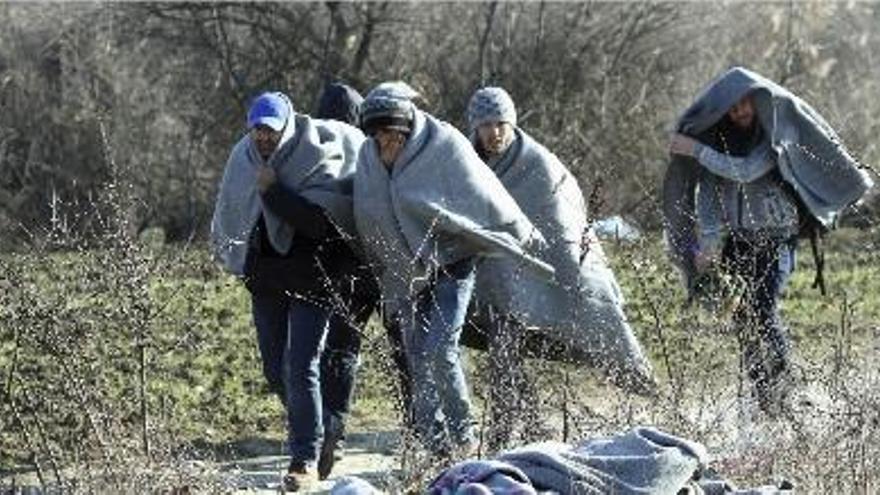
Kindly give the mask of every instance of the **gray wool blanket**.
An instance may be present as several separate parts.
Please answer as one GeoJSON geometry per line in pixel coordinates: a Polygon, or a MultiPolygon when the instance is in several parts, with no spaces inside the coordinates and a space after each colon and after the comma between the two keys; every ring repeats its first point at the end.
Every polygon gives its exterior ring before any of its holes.
{"type": "Polygon", "coordinates": [[[343,122],[329,119],[312,119],[317,126],[321,136],[327,135],[326,140],[334,140],[337,135],[340,139],[343,151],[343,164],[340,170],[339,177],[353,184],[354,172],[356,168],[360,148],[366,139],[362,131],[358,128],[343,122]]]}
{"type": "Polygon", "coordinates": [[[380,161],[375,141],[369,139],[361,149],[354,186],[354,212],[356,225],[367,255],[377,270],[387,311],[391,314],[407,309],[414,295],[426,287],[438,267],[472,256],[508,256],[516,266],[541,273],[543,277],[552,277],[553,268],[528,254],[526,248],[543,243],[543,239],[488,167],[483,163],[466,138],[450,125],[415,109],[412,132],[390,172],[380,161]]]}
{"type": "Polygon", "coordinates": [[[576,446],[555,442],[534,443],[505,452],[491,460],[468,460],[449,467],[436,477],[424,493],[435,495],[494,494],[523,494],[548,493],[564,495],[780,495],[793,493],[791,483],[783,482],[778,486],[766,486],[750,489],[738,489],[706,467],[709,458],[703,444],[648,427],[637,427],[625,433],[588,440],[576,446]]]}
{"type": "Polygon", "coordinates": [[[776,159],[783,179],[791,185],[812,215],[830,229],[841,210],[859,200],[874,183],[842,144],[838,136],[822,116],[807,103],[784,88],[756,73],[740,67],[734,67],[711,82],[678,120],[676,127],[679,132],[695,136],[706,130],[719,121],[733,105],[749,92],[754,94],[758,120],[769,136],[771,152],[776,159]]]}
{"type": "Polygon", "coordinates": [[[329,134],[327,139],[334,140],[338,137],[341,141],[343,153],[343,162],[336,179],[335,186],[337,190],[349,204],[343,219],[345,223],[340,225],[342,232],[350,237],[350,245],[358,254],[362,254],[362,249],[359,241],[352,211],[353,203],[353,193],[355,173],[361,146],[366,142],[366,135],[358,128],[340,121],[327,119],[313,119],[319,130],[319,134],[329,134]]]}
{"type": "MultiPolygon", "coordinates": [[[[342,136],[327,125],[303,115],[294,115],[287,125],[277,148],[265,163],[275,169],[279,181],[311,202],[322,207],[342,232],[353,235],[355,231],[353,218],[351,193],[345,191],[345,178],[353,173],[344,156],[342,136]]],[[[262,212],[264,216],[269,240],[278,252],[284,253],[289,250],[294,234],[292,227],[265,208],[256,186],[256,166],[264,162],[248,133],[235,145],[229,157],[218,194],[211,225],[211,242],[215,254],[227,271],[242,277],[251,233],[262,212]]]]}
{"type": "MultiPolygon", "coordinates": [[[[730,108],[747,94],[752,93],[758,120],[765,134],[766,142],[757,147],[732,170],[719,170],[685,156],[673,154],[666,172],[663,189],[663,205],[667,237],[673,259],[682,271],[689,291],[697,274],[692,255],[697,250],[717,242],[723,225],[718,222],[726,213],[742,207],[736,199],[741,196],[750,211],[765,211],[764,227],[785,226],[792,206],[768,172],[777,169],[781,179],[788,183],[811,215],[826,227],[831,228],[841,210],[860,199],[872,185],[871,179],[846,150],[833,130],[812,107],[780,86],[746,69],[735,67],[721,75],[709,84],[676,122],[677,131],[696,138],[721,120],[730,108]],[[753,194],[742,196],[743,189],[752,190],[753,194]]],[[[732,215],[749,221],[753,216],[732,215]]]]}
{"type": "Polygon", "coordinates": [[[608,266],[598,240],[588,229],[587,214],[582,192],[575,178],[556,156],[518,127],[515,131],[516,138],[502,158],[493,165],[493,170],[529,219],[541,232],[547,243],[539,256],[556,270],[556,277],[552,281],[520,269],[508,259],[485,260],[478,269],[475,298],[513,316],[528,327],[536,329],[549,339],[566,345],[574,359],[596,366],[610,375],[614,382],[644,392],[644,386],[652,381],[651,367],[623,313],[621,292],[614,275],[608,266]],[[585,233],[590,237],[589,248],[585,253],[582,240],[585,233]]]}
{"type": "MultiPolygon", "coordinates": [[[[576,446],[555,442],[535,443],[502,453],[494,459],[470,459],[448,467],[441,472],[422,493],[430,495],[522,495],[549,494],[572,495],[785,495],[793,493],[792,484],[785,482],[753,488],[738,489],[707,467],[708,455],[703,444],[648,427],[638,427],[622,434],[588,440],[576,446]]],[[[373,495],[380,492],[366,481],[358,479],[342,479],[331,489],[332,495],[373,495]]]]}
{"type": "Polygon", "coordinates": [[[528,445],[502,454],[496,460],[512,465],[525,474],[538,492],[548,491],[565,495],[722,495],[766,495],[791,493],[785,489],[769,486],[753,489],[737,489],[706,469],[709,457],[703,444],[648,427],[637,427],[623,434],[591,439],[576,447],[556,442],[546,442],[528,445]]]}
{"type": "Polygon", "coordinates": [[[585,495],[616,494],[623,495],[676,494],[689,483],[707,462],[707,454],[703,445],[650,428],[639,427],[622,435],[592,439],[579,446],[573,447],[563,443],[549,442],[528,445],[502,454],[497,460],[509,463],[523,471],[538,490],[550,490],[565,495],[585,495]]]}

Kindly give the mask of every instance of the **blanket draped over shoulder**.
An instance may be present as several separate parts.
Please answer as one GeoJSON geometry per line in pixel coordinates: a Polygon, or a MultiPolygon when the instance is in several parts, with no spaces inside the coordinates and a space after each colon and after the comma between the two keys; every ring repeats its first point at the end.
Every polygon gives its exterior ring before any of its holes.
{"type": "Polygon", "coordinates": [[[538,330],[543,337],[565,345],[569,350],[569,357],[594,365],[607,372],[616,384],[638,390],[651,381],[651,368],[623,313],[621,292],[614,275],[607,264],[597,239],[589,230],[583,196],[575,178],[563,165],[556,156],[518,127],[515,131],[516,138],[505,154],[493,167],[500,180],[534,225],[539,228],[547,243],[539,256],[556,270],[555,280],[537,277],[505,259],[489,259],[479,267],[475,296],[477,300],[513,316],[528,327],[538,330]],[[583,239],[586,234],[591,240],[588,251],[584,252],[583,239]]]}
{"type": "Polygon", "coordinates": [[[343,234],[349,236],[350,246],[360,255],[360,244],[357,238],[357,231],[352,210],[353,204],[353,185],[360,148],[367,139],[359,128],[336,120],[322,119],[313,119],[317,126],[321,135],[327,134],[326,140],[334,140],[338,137],[341,141],[343,153],[343,162],[337,176],[335,186],[342,197],[347,203],[347,208],[344,215],[340,214],[340,220],[335,220],[339,225],[343,234]]]}
{"type": "MultiPolygon", "coordinates": [[[[808,104],[784,88],[760,75],[740,67],[734,67],[710,83],[678,120],[676,126],[677,131],[692,136],[697,136],[717,123],[735,103],[748,93],[753,94],[758,120],[769,137],[771,158],[775,158],[782,179],[791,186],[810,214],[827,228],[832,228],[841,210],[859,200],[873,184],[866,172],[848,152],[834,131],[821,115],[808,104]]],[[[693,235],[694,223],[693,204],[671,209],[667,220],[675,257],[686,260],[687,254],[681,251],[694,244],[693,235]]]]}
{"type": "Polygon", "coordinates": [[[547,278],[552,278],[553,268],[526,253],[525,248],[542,243],[542,238],[488,167],[483,163],[466,138],[450,125],[416,109],[414,114],[413,129],[404,147],[390,171],[380,161],[376,143],[369,139],[361,149],[354,187],[354,208],[356,225],[367,254],[376,266],[383,292],[384,302],[389,315],[405,309],[413,295],[425,288],[436,268],[472,256],[508,256],[516,266],[525,266],[547,278]]]}
{"type": "MultiPolygon", "coordinates": [[[[277,149],[265,163],[274,169],[281,184],[301,195],[307,200],[323,208],[341,232],[354,236],[351,194],[344,190],[345,178],[353,173],[352,166],[344,159],[342,135],[326,124],[303,115],[296,115],[288,121],[277,149]]],[[[226,270],[242,277],[252,230],[262,213],[264,217],[269,240],[277,252],[285,253],[289,250],[294,234],[292,227],[271,212],[263,203],[256,186],[256,167],[264,162],[249,134],[242,137],[234,147],[229,157],[219,191],[211,226],[211,238],[214,251],[226,270]]]]}
{"type": "Polygon", "coordinates": [[[343,162],[339,174],[340,180],[346,180],[352,184],[357,163],[360,148],[366,139],[362,131],[358,128],[340,121],[327,119],[312,119],[319,131],[319,134],[325,142],[334,140],[338,137],[341,142],[343,153],[343,162]]]}

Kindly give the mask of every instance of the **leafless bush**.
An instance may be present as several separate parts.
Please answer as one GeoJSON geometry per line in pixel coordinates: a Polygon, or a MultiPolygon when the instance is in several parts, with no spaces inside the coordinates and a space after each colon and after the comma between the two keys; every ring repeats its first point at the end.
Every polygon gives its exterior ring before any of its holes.
{"type": "MultiPolygon", "coordinates": [[[[621,212],[652,228],[658,226],[655,193],[665,163],[668,126],[704,83],[731,64],[744,64],[781,82],[816,106],[863,162],[878,159],[877,23],[880,10],[871,3],[805,2],[755,4],[551,2],[440,4],[381,2],[327,4],[1,4],[0,17],[0,248],[16,250],[0,256],[0,458],[33,468],[44,486],[126,491],[141,484],[205,487],[202,468],[181,468],[175,401],[155,391],[163,352],[184,348],[188,357],[205,351],[205,333],[235,317],[227,311],[211,322],[200,321],[195,293],[180,294],[192,316],[175,320],[164,312],[173,294],[157,297],[147,281],[178,263],[137,242],[137,234],[150,226],[163,227],[173,241],[203,235],[226,153],[238,132],[248,98],[265,87],[289,91],[298,110],[309,111],[324,81],[340,77],[363,90],[385,79],[404,78],[424,93],[427,110],[461,126],[469,94],[482,83],[506,86],[518,104],[521,125],[559,155],[606,209],[593,215],[621,212]],[[156,328],[192,325],[175,343],[156,328]]],[[[757,416],[744,389],[733,340],[717,334],[721,325],[671,303],[679,283],[662,256],[650,255],[653,238],[637,250],[616,249],[616,268],[628,292],[628,311],[664,385],[658,401],[633,399],[595,381],[588,371],[535,359],[524,367],[535,383],[537,409],[553,438],[572,441],[646,421],[702,441],[719,454],[718,469],[743,483],[764,482],[777,475],[793,476],[804,492],[873,492],[877,461],[876,367],[868,357],[876,345],[872,329],[854,328],[846,315],[870,305],[833,295],[841,323],[824,331],[833,336],[829,352],[813,351],[804,358],[802,373],[808,395],[795,419],[769,422],[757,416]]],[[[207,386],[206,411],[226,402],[222,383],[233,379],[219,370],[207,386]]],[[[389,356],[383,336],[367,344],[367,353],[389,356]]],[[[237,408],[217,421],[242,421],[244,431],[253,426],[237,408]]],[[[260,381],[255,372],[240,387],[255,396],[260,381]]],[[[482,370],[474,381],[477,399],[487,398],[482,370]]],[[[379,381],[385,391],[397,389],[391,373],[379,381]]],[[[207,262],[193,269],[217,277],[207,262]]],[[[871,225],[877,212],[867,213],[859,225],[871,225]]]]}
{"type": "Polygon", "coordinates": [[[133,492],[146,486],[171,488],[209,483],[197,471],[179,463],[178,452],[183,445],[156,416],[154,363],[158,345],[154,329],[164,310],[149,289],[152,279],[180,259],[162,259],[159,252],[137,240],[130,215],[135,201],[125,167],[117,166],[112,137],[101,127],[104,152],[111,176],[88,209],[68,209],[60,199],[53,203],[50,230],[34,233],[29,243],[31,251],[5,256],[0,261],[0,281],[4,285],[0,303],[0,334],[2,338],[3,387],[0,391],[3,435],[0,439],[4,462],[34,470],[43,490],[68,492],[95,491],[133,492]],[[68,217],[70,211],[90,214],[91,235],[79,236],[82,218],[68,217]]]}
{"type": "Polygon", "coordinates": [[[3,5],[0,58],[0,99],[5,107],[0,122],[0,153],[6,165],[0,173],[0,224],[7,244],[23,238],[20,225],[46,221],[53,193],[66,200],[69,208],[88,205],[87,194],[110,173],[102,161],[98,114],[119,143],[121,158],[138,164],[131,179],[142,202],[134,213],[134,227],[162,226],[172,239],[187,238],[193,230],[203,235],[227,149],[241,129],[241,116],[249,98],[266,87],[289,91],[298,111],[311,111],[324,81],[339,78],[364,91],[382,80],[404,78],[424,93],[428,110],[463,127],[467,99],[480,84],[505,85],[517,102],[522,126],[555,152],[573,169],[587,192],[600,179],[605,182],[607,212],[623,213],[650,227],[657,225],[654,194],[665,159],[666,135],[670,123],[704,83],[732,64],[743,64],[779,81],[814,104],[828,118],[857,156],[869,164],[876,160],[876,63],[871,57],[877,42],[870,34],[878,14],[873,4],[800,2],[761,5],[682,3],[553,3],[549,2],[441,4],[383,2],[356,4],[330,2],[302,4],[147,4],[3,5]]]}

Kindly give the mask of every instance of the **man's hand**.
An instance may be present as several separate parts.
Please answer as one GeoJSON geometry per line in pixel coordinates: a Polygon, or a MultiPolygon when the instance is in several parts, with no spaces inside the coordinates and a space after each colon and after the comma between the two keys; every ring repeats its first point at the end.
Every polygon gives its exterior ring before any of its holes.
{"type": "Polygon", "coordinates": [[[678,133],[673,133],[670,142],[670,153],[675,154],[693,157],[695,157],[697,141],[691,137],[678,133]]]}
{"type": "Polygon", "coordinates": [[[256,181],[257,187],[260,192],[264,192],[277,181],[277,176],[275,170],[268,166],[262,164],[257,166],[256,175],[256,181]]]}

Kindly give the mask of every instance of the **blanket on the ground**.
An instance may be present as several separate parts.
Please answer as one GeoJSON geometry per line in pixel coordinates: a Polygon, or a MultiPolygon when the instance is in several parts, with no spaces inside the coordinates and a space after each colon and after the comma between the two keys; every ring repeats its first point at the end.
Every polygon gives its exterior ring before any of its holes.
{"type": "Polygon", "coordinates": [[[708,494],[765,495],[790,493],[784,489],[768,486],[755,489],[738,490],[706,469],[709,458],[705,447],[697,442],[648,427],[637,427],[623,434],[591,439],[576,447],[556,442],[547,442],[528,445],[502,454],[496,459],[513,465],[523,472],[539,492],[547,490],[564,495],[602,495],[606,494],[627,495],[693,495],[708,494]]]}

